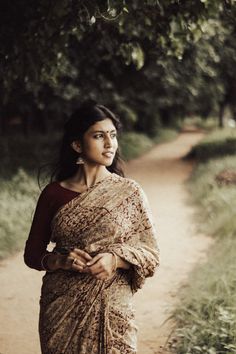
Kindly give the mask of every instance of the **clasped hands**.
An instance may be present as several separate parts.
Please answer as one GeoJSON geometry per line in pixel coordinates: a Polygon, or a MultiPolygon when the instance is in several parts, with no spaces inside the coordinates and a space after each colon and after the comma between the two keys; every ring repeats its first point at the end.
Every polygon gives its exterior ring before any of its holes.
{"type": "Polygon", "coordinates": [[[78,272],[83,273],[88,273],[95,277],[95,278],[100,280],[104,280],[108,278],[116,271],[117,265],[117,256],[112,253],[100,253],[93,257],[92,257],[86,252],[75,247],[67,256],[62,256],[61,261],[61,268],[66,269],[71,269],[78,272]]]}

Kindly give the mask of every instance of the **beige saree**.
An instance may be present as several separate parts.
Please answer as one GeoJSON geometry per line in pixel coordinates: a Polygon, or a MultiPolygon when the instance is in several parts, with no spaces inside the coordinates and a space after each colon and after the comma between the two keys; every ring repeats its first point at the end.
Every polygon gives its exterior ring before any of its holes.
{"type": "Polygon", "coordinates": [[[97,280],[88,274],[82,274],[77,272],[60,270],[44,274],[40,304],[40,312],[39,329],[42,352],[44,354],[136,354],[136,329],[132,304],[132,296],[143,284],[146,277],[152,276],[159,262],[158,250],[156,241],[154,228],[143,192],[137,183],[132,180],[112,174],[65,205],[58,211],[52,222],[52,241],[56,242],[57,247],[76,247],[84,250],[93,256],[98,253],[112,251],[127,261],[131,263],[131,268],[127,270],[118,269],[112,277],[105,281],[97,280]]]}

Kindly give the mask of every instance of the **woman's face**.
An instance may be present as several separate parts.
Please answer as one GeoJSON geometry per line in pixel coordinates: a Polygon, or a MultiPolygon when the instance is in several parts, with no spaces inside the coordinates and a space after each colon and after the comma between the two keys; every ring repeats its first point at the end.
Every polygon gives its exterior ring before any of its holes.
{"type": "Polygon", "coordinates": [[[83,158],[87,163],[91,164],[107,166],[111,165],[115,156],[118,147],[117,136],[117,132],[115,127],[111,119],[107,118],[92,125],[85,133],[83,137],[83,140],[81,144],[81,150],[83,158]]]}

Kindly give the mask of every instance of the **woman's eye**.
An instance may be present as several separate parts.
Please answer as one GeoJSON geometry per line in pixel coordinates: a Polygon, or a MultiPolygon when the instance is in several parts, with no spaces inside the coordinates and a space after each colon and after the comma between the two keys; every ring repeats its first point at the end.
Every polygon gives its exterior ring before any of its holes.
{"type": "Polygon", "coordinates": [[[112,133],[111,136],[111,138],[116,138],[117,136],[117,134],[116,133],[112,133]]]}
{"type": "Polygon", "coordinates": [[[94,138],[98,139],[103,137],[103,135],[101,134],[97,134],[93,136],[95,137],[94,138]]]}

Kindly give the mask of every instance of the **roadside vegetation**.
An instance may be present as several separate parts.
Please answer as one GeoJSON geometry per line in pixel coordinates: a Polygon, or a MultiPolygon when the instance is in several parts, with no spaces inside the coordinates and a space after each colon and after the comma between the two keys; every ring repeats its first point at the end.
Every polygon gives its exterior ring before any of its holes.
{"type": "Polygon", "coordinates": [[[236,353],[236,283],[235,279],[236,269],[236,220],[235,216],[236,204],[236,157],[233,153],[232,147],[236,139],[236,130],[224,130],[214,132],[207,136],[194,150],[195,156],[199,159],[199,163],[192,176],[189,185],[192,201],[197,207],[198,211],[196,217],[198,227],[201,232],[211,236],[215,239],[210,249],[205,263],[197,266],[195,270],[190,276],[189,285],[181,291],[181,302],[174,315],[177,321],[176,337],[177,341],[174,351],[180,354],[211,354],[236,353]]]}
{"type": "Polygon", "coordinates": [[[210,134],[199,144],[195,146],[189,154],[189,157],[193,157],[201,161],[207,161],[210,159],[223,157],[227,155],[235,155],[236,151],[236,129],[229,128],[225,128],[223,131],[219,129],[214,131],[210,134]]]}
{"type": "MultiPolygon", "coordinates": [[[[0,142],[0,156],[1,160],[0,171],[0,207],[1,211],[0,216],[0,259],[4,258],[16,251],[22,249],[28,234],[35,207],[40,190],[37,180],[37,175],[39,167],[47,163],[52,163],[57,153],[57,149],[59,142],[59,134],[55,134],[53,138],[47,136],[33,136],[27,139],[21,136],[12,136],[7,138],[3,138],[0,142]]],[[[169,129],[167,130],[160,130],[159,135],[154,138],[151,138],[144,134],[129,132],[123,134],[120,140],[120,144],[123,157],[126,161],[137,157],[146,152],[157,143],[172,139],[177,135],[177,131],[169,129]]],[[[42,186],[49,182],[50,176],[43,177],[42,186]]]]}

